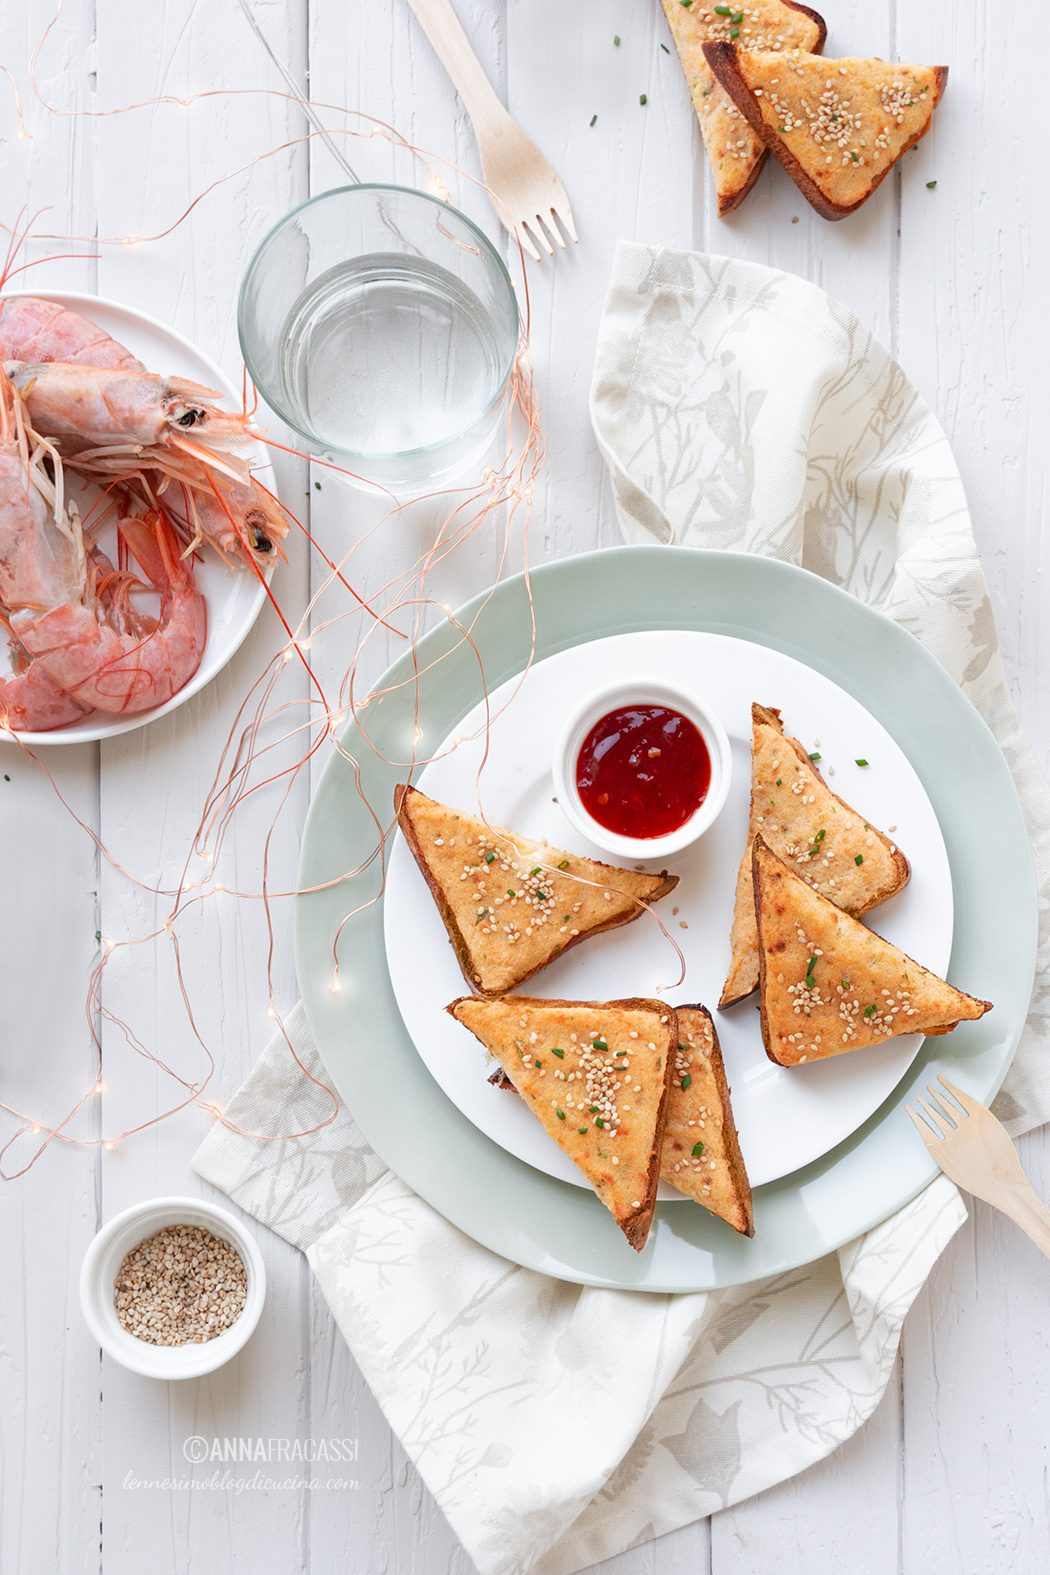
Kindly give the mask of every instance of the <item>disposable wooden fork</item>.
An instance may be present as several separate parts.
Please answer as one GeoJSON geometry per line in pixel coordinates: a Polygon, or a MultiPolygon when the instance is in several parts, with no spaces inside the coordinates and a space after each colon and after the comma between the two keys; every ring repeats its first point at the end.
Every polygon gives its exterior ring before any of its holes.
{"type": "Polygon", "coordinates": [[[906,1108],[921,1137],[945,1174],[961,1187],[1011,1218],[1031,1239],[1045,1256],[1050,1258],[1050,1211],[1034,1192],[1023,1171],[1014,1144],[999,1121],[984,1106],[941,1076],[939,1081],[951,1096],[951,1101],[930,1085],[926,1085],[932,1104],[919,1098],[925,1120],[910,1105],[906,1108]]]}
{"type": "Polygon", "coordinates": [[[409,0],[410,5],[463,101],[472,122],[479,148],[483,175],[501,222],[534,260],[541,260],[537,244],[550,256],[555,246],[565,249],[564,230],[575,244],[579,240],[566,192],[552,166],[500,103],[461,27],[449,0],[409,0]]]}

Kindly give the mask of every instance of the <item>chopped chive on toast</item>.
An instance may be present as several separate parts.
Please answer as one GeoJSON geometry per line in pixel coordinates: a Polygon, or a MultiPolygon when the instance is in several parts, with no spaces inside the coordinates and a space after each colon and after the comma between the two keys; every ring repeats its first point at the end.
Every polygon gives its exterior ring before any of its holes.
{"type": "Polygon", "coordinates": [[[474,996],[454,1000],[446,1010],[472,1032],[503,1069],[510,1082],[552,1138],[582,1172],[636,1251],[644,1248],[652,1221],[660,1170],[660,1153],[678,1037],[676,1012],[659,1000],[631,999],[592,1003],[512,996],[490,1002],[474,996]]]}
{"type": "Polygon", "coordinates": [[[991,1009],[991,1004],[957,990],[830,902],[779,858],[759,835],[753,847],[753,873],[760,953],[759,998],[763,1041],[768,1057],[782,1066],[792,1066],[877,1044],[904,1033],[942,1034],[952,1031],[959,1022],[978,1019],[991,1009]]]}
{"type": "Polygon", "coordinates": [[[728,1223],[735,1230],[749,1237],[755,1235],[751,1191],[737,1136],[720,1046],[710,1014],[703,1006],[677,1006],[678,1038],[661,1153],[661,1178],[728,1223]]]}
{"type": "Polygon", "coordinates": [[[741,7],[709,4],[704,0],[661,0],[698,117],[716,187],[719,217],[727,215],[745,199],[768,156],[764,140],[749,124],[714,77],[704,55],[704,44],[735,41],[743,48],[767,51],[796,50],[819,53],[826,39],[826,24],[816,12],[791,0],[756,0],[741,7]]]}
{"type": "Polygon", "coordinates": [[[678,884],[677,876],[645,874],[607,865],[500,828],[436,802],[409,785],[396,789],[394,806],[403,833],[436,902],[468,986],[482,996],[495,997],[514,989],[577,942],[635,919],[678,884]]]}
{"type": "Polygon", "coordinates": [[[828,788],[816,765],[798,740],[785,734],[779,711],[756,703],[752,705],[753,742],[751,804],[747,844],[739,867],[731,935],[730,967],[719,1004],[724,1009],[757,988],[759,972],[751,848],[757,834],[810,884],[843,910],[858,916],[904,887],[910,875],[908,860],[886,836],[828,788]]]}
{"type": "MultiPolygon", "coordinates": [[[[667,1113],[661,1150],[661,1178],[745,1235],[754,1236],[751,1192],[737,1136],[720,1046],[709,1012],[702,1005],[676,1007],[678,1030],[667,1113]]],[[[496,1086],[514,1092],[514,1084],[500,1066],[488,1080],[496,1086]]]]}
{"type": "Polygon", "coordinates": [[[712,73],[764,145],[777,157],[812,206],[827,220],[837,220],[855,211],[868,199],[892,168],[926,134],[947,80],[947,68],[888,63],[875,58],[826,59],[817,54],[792,51],[786,54],[744,47],[741,41],[704,44],[704,55],[712,73]]]}

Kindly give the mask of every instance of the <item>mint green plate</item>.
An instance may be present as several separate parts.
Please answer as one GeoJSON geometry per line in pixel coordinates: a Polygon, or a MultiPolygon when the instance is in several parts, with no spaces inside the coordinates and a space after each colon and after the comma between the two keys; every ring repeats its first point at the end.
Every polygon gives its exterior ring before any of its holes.
{"type": "MultiPolygon", "coordinates": [[[[297,899],[296,966],[309,1024],[328,1072],[376,1153],[423,1198],[476,1241],[525,1266],[572,1281],[652,1291],[690,1291],[739,1284],[815,1260],[875,1225],[914,1197],[937,1171],[902,1106],[941,1071],[986,1103],[998,1089],[1019,1040],[1034,978],[1037,920],[1034,870],[1021,811],[1006,762],[984,722],[937,662],[914,638],[880,614],[802,569],[750,555],[640,545],[601,551],[540,568],[532,574],[537,658],[608,634],[659,628],[713,630],[779,649],[825,674],[852,693],[895,737],[920,775],[940,822],[951,865],[956,910],[951,978],[996,1006],[984,1019],[927,1042],[892,1096],[847,1142],[805,1169],[756,1191],[756,1238],[747,1241],[701,1209],[659,1204],[647,1248],[636,1256],[596,1198],[514,1159],[463,1117],[430,1076],[404,1029],[387,972],[380,898],[346,924],[339,947],[343,988],[331,993],[333,938],[344,915],[381,891],[380,860],[356,877],[297,899]]],[[[300,885],[314,886],[360,864],[375,847],[376,831],[347,761],[334,754],[315,793],[303,838],[300,885]]],[[[482,696],[477,660],[468,645],[454,652],[455,631],[445,624],[420,642],[419,758],[425,758],[482,696]]],[[[400,772],[377,758],[406,759],[413,731],[412,663],[407,654],[387,674],[383,687],[408,680],[405,688],[370,704],[363,715],[374,750],[351,724],[342,741],[359,766],[362,791],[385,821],[400,772]]],[[[524,581],[518,576],[460,610],[459,622],[472,625],[491,689],[521,670],[528,660],[531,626],[524,581]]]]}

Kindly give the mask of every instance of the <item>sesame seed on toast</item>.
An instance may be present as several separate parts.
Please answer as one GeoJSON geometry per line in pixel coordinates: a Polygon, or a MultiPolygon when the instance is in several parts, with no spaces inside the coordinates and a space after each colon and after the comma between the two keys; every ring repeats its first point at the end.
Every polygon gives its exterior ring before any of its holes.
{"type": "Polygon", "coordinates": [[[952,1031],[960,1021],[976,1020],[991,1009],[991,1004],[958,990],[907,956],[904,952],[831,903],[780,859],[760,836],[755,839],[752,856],[760,961],[759,1001],[762,1036],[767,1055],[778,1064],[789,1067],[881,1043],[898,1035],[912,1033],[935,1035],[952,1031]]]}

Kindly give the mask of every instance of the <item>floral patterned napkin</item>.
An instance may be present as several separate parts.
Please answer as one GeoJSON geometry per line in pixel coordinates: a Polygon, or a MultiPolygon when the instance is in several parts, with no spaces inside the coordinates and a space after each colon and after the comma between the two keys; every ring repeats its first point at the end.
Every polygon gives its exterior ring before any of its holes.
{"type": "MultiPolygon", "coordinates": [[[[957,1190],[943,1177],[890,1220],[818,1263],[736,1290],[665,1297],[571,1286],[512,1265],[462,1235],[385,1168],[343,1108],[336,1123],[309,1140],[261,1146],[217,1125],[194,1157],[199,1173],[305,1251],[337,1321],[386,1416],[478,1568],[487,1575],[565,1575],[752,1495],[825,1457],[867,1420],[888,1384],[905,1314],[966,1213],[957,1190]]],[[[599,337],[591,410],[626,538],[761,552],[801,563],[884,610],[923,640],[986,716],[1013,768],[1038,859],[1042,923],[1039,972],[1029,1025],[996,1108],[1015,1134],[1050,1119],[1050,1074],[1046,1046],[1050,825],[1047,790],[1006,694],[992,617],[958,472],[942,429],[889,356],[844,307],[795,276],[710,256],[621,244],[599,337]]],[[[227,1113],[248,1131],[310,1126],[327,1113],[279,1039],[270,1045],[227,1113]]],[[[299,1055],[323,1076],[299,1006],[287,1024],[299,1055]]]]}

